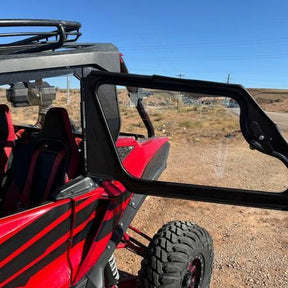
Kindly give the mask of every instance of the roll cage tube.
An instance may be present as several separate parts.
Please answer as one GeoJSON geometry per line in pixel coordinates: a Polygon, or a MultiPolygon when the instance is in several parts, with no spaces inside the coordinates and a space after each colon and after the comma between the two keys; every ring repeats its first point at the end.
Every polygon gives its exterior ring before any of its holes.
{"type": "Polygon", "coordinates": [[[148,115],[142,102],[142,98],[139,98],[137,102],[137,104],[136,108],[147,130],[148,138],[156,136],[155,135],[155,133],[154,128],[150,119],[149,115],[148,115]]]}
{"type": "MultiPolygon", "coordinates": [[[[148,138],[153,137],[155,136],[155,132],[150,118],[146,111],[142,101],[142,98],[138,98],[136,108],[140,117],[144,124],[147,130],[148,138]]],[[[129,74],[128,69],[122,57],[122,54],[120,54],[120,72],[122,73],[129,74]]],[[[127,89],[129,93],[138,93],[138,89],[137,87],[133,87],[127,86],[127,89]]]]}
{"type": "Polygon", "coordinates": [[[240,125],[243,135],[248,143],[253,147],[264,153],[279,158],[288,168],[288,145],[275,124],[264,112],[246,90],[242,86],[204,81],[177,79],[158,76],[145,76],[126,74],[99,72],[94,71],[81,81],[81,87],[86,129],[85,135],[90,137],[84,137],[85,149],[88,156],[85,160],[87,169],[87,175],[93,178],[116,179],[122,182],[127,188],[135,193],[158,196],[202,201],[245,206],[284,210],[288,210],[288,190],[281,193],[270,193],[262,191],[247,190],[175,183],[145,180],[136,178],[127,173],[119,158],[97,94],[97,88],[103,84],[110,84],[177,91],[201,93],[213,96],[231,97],[239,103],[241,109],[240,118],[240,125]],[[263,137],[259,137],[259,130],[266,140],[262,141],[263,137]],[[95,151],[102,151],[96,154],[95,151]]]}

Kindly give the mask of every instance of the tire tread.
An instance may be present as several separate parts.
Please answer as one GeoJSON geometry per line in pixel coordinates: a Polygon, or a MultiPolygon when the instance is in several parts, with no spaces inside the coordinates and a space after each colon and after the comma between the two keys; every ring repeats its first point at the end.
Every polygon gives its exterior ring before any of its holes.
{"type": "Polygon", "coordinates": [[[145,288],[180,288],[182,285],[182,280],[184,276],[184,273],[192,255],[202,250],[205,255],[205,270],[201,288],[205,288],[209,287],[211,275],[214,254],[213,249],[213,241],[209,234],[206,230],[191,222],[181,221],[173,221],[163,225],[154,236],[148,247],[147,256],[143,259],[139,273],[141,286],[145,288]]]}

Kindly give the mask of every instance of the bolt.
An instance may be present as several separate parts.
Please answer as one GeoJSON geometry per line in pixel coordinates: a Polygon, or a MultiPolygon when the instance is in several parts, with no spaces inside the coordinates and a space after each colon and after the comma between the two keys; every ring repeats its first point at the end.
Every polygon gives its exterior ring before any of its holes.
{"type": "Polygon", "coordinates": [[[261,135],[257,138],[261,141],[263,141],[265,138],[265,136],[263,135],[261,135]]]}

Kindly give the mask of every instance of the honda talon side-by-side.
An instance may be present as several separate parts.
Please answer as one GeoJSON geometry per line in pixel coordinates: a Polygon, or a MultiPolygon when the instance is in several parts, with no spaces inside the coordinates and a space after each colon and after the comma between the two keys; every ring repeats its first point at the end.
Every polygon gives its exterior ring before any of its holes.
{"type": "Polygon", "coordinates": [[[238,85],[156,76],[130,75],[121,54],[113,44],[85,43],[78,42],[81,26],[79,22],[52,20],[5,19],[0,21],[0,100],[0,177],[1,181],[0,208],[0,287],[99,288],[122,287],[209,288],[214,256],[212,239],[206,230],[191,222],[185,221],[172,221],[162,226],[152,239],[143,232],[131,225],[132,220],[148,195],[163,197],[282,210],[288,210],[288,192],[280,186],[271,192],[266,186],[253,185],[234,186],[233,181],[222,182],[223,162],[227,163],[225,145],[246,145],[255,153],[278,161],[286,169],[288,165],[288,145],[278,126],[269,118],[246,89],[238,85]],[[132,275],[117,268],[114,253],[119,248],[128,249],[143,258],[138,276],[132,275]],[[198,158],[185,163],[190,152],[175,156],[178,162],[179,178],[175,176],[176,171],[169,172],[169,154],[181,147],[187,152],[190,147],[198,158]],[[216,178],[208,177],[212,157],[207,157],[205,147],[216,148],[211,140],[219,140],[217,169],[213,172],[216,178]],[[203,175],[197,170],[203,156],[208,167],[203,175]],[[68,84],[72,88],[60,89],[58,80],[68,84]],[[169,115],[170,121],[162,124],[162,113],[169,115]],[[177,134],[188,136],[186,141],[177,138],[177,134]],[[180,119],[180,126],[173,126],[176,118],[180,119]],[[201,120],[211,123],[204,127],[201,120]],[[170,174],[174,177],[173,181],[168,180],[170,174]],[[188,133],[194,129],[194,137],[188,133]],[[206,127],[208,132],[201,136],[206,127]]]}

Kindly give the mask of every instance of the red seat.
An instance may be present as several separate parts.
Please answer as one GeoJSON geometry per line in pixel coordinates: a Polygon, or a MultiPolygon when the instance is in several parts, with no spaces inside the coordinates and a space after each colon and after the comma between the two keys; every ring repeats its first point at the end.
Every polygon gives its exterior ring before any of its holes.
{"type": "Polygon", "coordinates": [[[24,209],[36,206],[49,199],[51,192],[71,179],[76,177],[79,172],[79,164],[80,160],[78,148],[75,142],[67,111],[63,108],[51,108],[46,115],[44,125],[37,140],[33,143],[24,144],[15,152],[15,156],[12,163],[10,181],[7,181],[6,190],[6,194],[3,211],[5,215],[24,209]]]}

